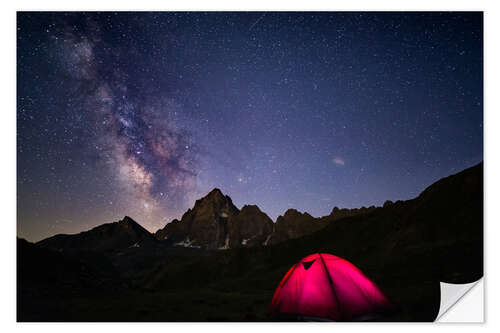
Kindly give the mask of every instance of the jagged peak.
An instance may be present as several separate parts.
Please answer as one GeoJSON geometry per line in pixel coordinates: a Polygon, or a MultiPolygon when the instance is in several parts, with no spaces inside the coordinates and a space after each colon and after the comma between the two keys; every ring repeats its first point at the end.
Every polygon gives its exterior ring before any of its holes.
{"type": "Polygon", "coordinates": [[[140,225],[140,224],[130,217],[129,216],[125,216],[122,220],[118,221],[119,226],[120,225],[129,226],[137,228],[146,229],[140,225]]]}
{"type": "Polygon", "coordinates": [[[218,193],[222,194],[222,192],[220,188],[216,187],[215,187],[208,193],[218,193]]]}
{"type": "Polygon", "coordinates": [[[262,212],[258,206],[256,205],[244,205],[241,210],[241,212],[246,211],[247,211],[254,212],[252,211],[258,212],[262,212]]]}
{"type": "Polygon", "coordinates": [[[225,196],[222,191],[218,188],[215,188],[211,190],[205,197],[211,197],[215,196],[220,197],[225,197],[225,196]]]}
{"type": "Polygon", "coordinates": [[[288,208],[290,209],[287,209],[284,215],[290,214],[294,214],[301,213],[296,209],[292,208],[288,208]]]}
{"type": "Polygon", "coordinates": [[[212,204],[221,205],[219,204],[227,205],[231,208],[228,209],[232,210],[239,211],[238,210],[234,205],[231,198],[228,195],[224,195],[222,191],[218,188],[214,188],[214,189],[210,191],[207,195],[195,201],[195,204],[192,210],[196,210],[201,207],[206,205],[207,204],[212,204]]]}
{"type": "Polygon", "coordinates": [[[332,210],[330,214],[330,215],[335,214],[337,214],[341,212],[345,212],[349,210],[346,208],[340,208],[336,206],[332,209],[332,210]]]}
{"type": "Polygon", "coordinates": [[[197,200],[196,199],[195,205],[201,203],[201,202],[212,201],[229,201],[231,204],[232,202],[231,198],[227,195],[224,195],[222,191],[218,188],[213,188],[208,194],[201,198],[197,200]]]}
{"type": "Polygon", "coordinates": [[[302,213],[296,209],[292,208],[289,209],[285,212],[283,216],[286,217],[290,216],[303,215],[303,213],[302,213]]]}
{"type": "Polygon", "coordinates": [[[279,216],[276,221],[277,222],[281,220],[288,220],[300,217],[305,217],[313,219],[315,218],[312,216],[307,212],[301,212],[298,210],[293,208],[289,208],[284,214],[279,216]]]}
{"type": "Polygon", "coordinates": [[[137,222],[130,217],[125,215],[123,219],[118,221],[120,223],[128,223],[126,224],[133,223],[138,224],[137,222]]]}
{"type": "Polygon", "coordinates": [[[150,234],[150,232],[137,222],[135,220],[128,216],[125,216],[123,219],[118,221],[117,224],[125,228],[130,228],[135,230],[138,231],[144,232],[150,234]]]}

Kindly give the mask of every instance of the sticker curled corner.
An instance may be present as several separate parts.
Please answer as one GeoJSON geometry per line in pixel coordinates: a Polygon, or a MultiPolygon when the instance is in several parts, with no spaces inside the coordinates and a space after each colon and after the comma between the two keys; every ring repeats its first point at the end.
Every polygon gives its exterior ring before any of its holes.
{"type": "Polygon", "coordinates": [[[455,284],[440,282],[441,299],[440,300],[440,309],[435,321],[440,322],[445,322],[445,320],[440,320],[441,317],[452,307],[459,302],[461,298],[469,292],[477,283],[483,279],[470,283],[464,284],[455,284]]]}

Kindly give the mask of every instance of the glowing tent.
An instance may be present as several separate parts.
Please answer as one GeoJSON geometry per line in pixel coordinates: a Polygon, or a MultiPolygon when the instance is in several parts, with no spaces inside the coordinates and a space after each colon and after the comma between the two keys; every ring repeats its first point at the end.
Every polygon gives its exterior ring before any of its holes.
{"type": "Polygon", "coordinates": [[[291,316],[297,317],[325,319],[338,321],[359,320],[374,318],[373,316],[390,308],[390,302],[373,282],[368,279],[361,271],[348,261],[330,254],[318,253],[306,257],[292,267],[286,274],[275,291],[269,310],[271,315],[284,317],[291,316]]]}

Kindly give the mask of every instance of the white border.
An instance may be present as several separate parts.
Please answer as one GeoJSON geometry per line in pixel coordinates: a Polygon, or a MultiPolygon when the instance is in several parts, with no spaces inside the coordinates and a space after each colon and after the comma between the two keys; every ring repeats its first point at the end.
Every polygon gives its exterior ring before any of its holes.
{"type": "Polygon", "coordinates": [[[166,330],[215,332],[228,331],[250,332],[283,329],[289,331],[301,331],[312,328],[319,331],[344,330],[396,331],[400,332],[404,325],[404,330],[419,332],[423,329],[428,330],[449,330],[454,332],[482,328],[494,328],[499,322],[494,314],[498,308],[498,282],[487,283],[490,281],[499,281],[498,267],[492,264],[497,260],[500,217],[498,213],[500,163],[496,151],[500,142],[498,87],[500,53],[498,45],[498,35],[500,31],[500,15],[495,1],[439,1],[435,0],[403,1],[312,1],[266,1],[258,0],[236,3],[232,1],[194,1],[186,0],[173,2],[163,1],[133,1],[123,0],[103,1],[89,0],[74,4],[67,1],[44,0],[46,1],[21,1],[2,3],[1,18],[2,49],[1,53],[2,79],[2,109],[0,113],[1,135],[0,145],[2,154],[1,173],[2,178],[0,196],[2,224],[0,246],[2,270],[0,286],[2,298],[0,312],[3,332],[18,329],[37,332],[66,332],[70,329],[75,332],[83,332],[92,329],[115,329],[121,332],[132,332],[141,329],[162,332],[166,330]],[[371,324],[370,326],[357,324],[335,324],[334,326],[321,324],[123,324],[15,324],[15,236],[16,231],[15,160],[15,73],[16,69],[15,44],[16,10],[317,10],[378,10],[424,11],[457,10],[485,10],[485,16],[485,108],[484,123],[485,145],[485,238],[486,304],[486,325],[434,324],[371,324]],[[488,309],[494,309],[490,319],[488,309]]]}

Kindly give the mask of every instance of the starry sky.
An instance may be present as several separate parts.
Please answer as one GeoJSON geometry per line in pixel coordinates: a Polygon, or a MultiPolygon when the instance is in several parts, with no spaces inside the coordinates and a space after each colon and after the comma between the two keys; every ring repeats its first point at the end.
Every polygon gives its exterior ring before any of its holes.
{"type": "Polygon", "coordinates": [[[350,208],[382,204],[386,200],[411,199],[435,181],[483,160],[483,13],[456,13],[242,12],[169,12],[17,13],[17,234],[33,242],[58,233],[76,233],[129,215],[152,232],[183,213],[214,187],[220,188],[240,208],[245,204],[256,204],[274,220],[290,207],[319,216],[328,215],[334,206],[350,208]]]}

